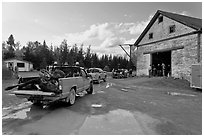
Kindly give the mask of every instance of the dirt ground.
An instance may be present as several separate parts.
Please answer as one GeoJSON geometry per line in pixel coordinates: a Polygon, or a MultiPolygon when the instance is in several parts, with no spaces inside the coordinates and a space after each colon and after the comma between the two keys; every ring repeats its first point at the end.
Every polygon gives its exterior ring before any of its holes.
{"type": "MultiPolygon", "coordinates": [[[[127,102],[135,100],[138,104],[134,104],[134,107],[142,112],[150,115],[163,122],[157,125],[157,129],[160,133],[165,134],[202,134],[202,121],[201,123],[202,115],[202,95],[201,91],[192,89],[189,87],[189,83],[187,81],[178,79],[174,80],[173,78],[138,78],[140,79],[124,80],[116,81],[119,85],[125,89],[128,89],[128,91],[131,95],[127,98],[127,102]]],[[[126,107],[130,107],[128,104],[126,107]]]]}
{"type": "MultiPolygon", "coordinates": [[[[16,105],[24,101],[26,101],[18,98],[12,94],[11,94],[13,90],[17,90],[15,89],[9,91],[5,91],[4,89],[9,86],[17,84],[18,80],[15,78],[12,78],[8,79],[2,80],[2,106],[4,107],[8,107],[12,105],[16,105]]],[[[35,71],[31,72],[19,72],[19,74],[21,77],[34,76],[38,76],[39,72],[38,71],[35,71]]]]}
{"type": "MultiPolygon", "coordinates": [[[[99,135],[116,134],[137,135],[141,134],[146,135],[153,135],[157,134],[162,135],[187,135],[189,134],[198,135],[202,134],[202,92],[197,90],[190,89],[188,81],[170,78],[163,78],[159,77],[151,78],[144,77],[140,78],[134,77],[135,78],[117,79],[108,78],[107,82],[94,85],[94,94],[77,98],[76,103],[71,107],[60,103],[51,106],[45,109],[37,108],[35,107],[25,100],[18,99],[15,96],[9,95],[12,91],[7,92],[2,89],[2,114],[3,112],[2,121],[2,126],[3,134],[47,134],[51,135],[55,134],[92,134],[99,135]]],[[[15,81],[3,81],[3,88],[15,81]]]]}

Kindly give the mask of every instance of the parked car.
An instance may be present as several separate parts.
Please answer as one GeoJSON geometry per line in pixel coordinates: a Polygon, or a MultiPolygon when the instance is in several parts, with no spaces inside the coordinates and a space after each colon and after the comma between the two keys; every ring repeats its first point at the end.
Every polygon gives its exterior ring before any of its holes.
{"type": "Polygon", "coordinates": [[[137,76],[136,73],[136,71],[134,70],[129,70],[128,74],[129,72],[129,77],[133,77],[137,76]]]}
{"type": "Polygon", "coordinates": [[[123,77],[125,78],[129,77],[129,71],[127,69],[123,69],[123,77]]]}
{"type": "Polygon", "coordinates": [[[42,71],[42,69],[39,77],[30,77],[20,78],[19,80],[19,84],[12,86],[6,88],[6,90],[9,90],[13,88],[18,87],[18,90],[17,90],[13,92],[17,97],[26,98],[30,101],[35,105],[43,105],[58,101],[64,101],[71,105],[75,104],[75,97],[81,93],[86,90],[88,94],[92,94],[93,90],[93,83],[91,78],[86,72],[83,68],[78,67],[74,66],[56,66],[53,71],[53,74],[51,74],[47,71],[46,70],[42,71]]]}
{"type": "Polygon", "coordinates": [[[100,83],[100,82],[102,79],[105,83],[106,81],[107,75],[106,71],[104,71],[100,68],[90,68],[89,67],[88,72],[92,77],[93,82],[100,83]]]}
{"type": "Polygon", "coordinates": [[[129,73],[127,69],[117,69],[112,72],[112,77],[115,78],[127,78],[129,75],[129,73]]]}
{"type": "Polygon", "coordinates": [[[113,69],[112,76],[114,78],[122,78],[123,77],[122,70],[120,69],[115,69],[114,71],[113,69]]]}

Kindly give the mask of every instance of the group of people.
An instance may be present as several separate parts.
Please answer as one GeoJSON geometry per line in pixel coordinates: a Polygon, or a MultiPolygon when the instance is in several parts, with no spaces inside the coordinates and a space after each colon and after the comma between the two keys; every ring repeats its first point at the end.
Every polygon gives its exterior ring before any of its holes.
{"type": "Polygon", "coordinates": [[[171,73],[171,67],[168,63],[168,65],[166,65],[163,63],[159,64],[153,64],[149,66],[149,77],[156,76],[165,76],[163,77],[168,76],[169,77],[171,73]]]}

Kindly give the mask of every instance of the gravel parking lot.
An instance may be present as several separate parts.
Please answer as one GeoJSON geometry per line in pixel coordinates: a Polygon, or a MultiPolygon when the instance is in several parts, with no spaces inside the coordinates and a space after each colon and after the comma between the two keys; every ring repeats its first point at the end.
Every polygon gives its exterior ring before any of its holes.
{"type": "MultiPolygon", "coordinates": [[[[2,119],[2,126],[3,134],[51,134],[49,135],[58,134],[93,134],[98,135],[117,134],[136,135],[141,134],[145,135],[168,134],[166,135],[179,134],[183,135],[192,134],[202,134],[202,92],[190,88],[188,82],[183,80],[169,78],[167,79],[159,77],[151,78],[137,78],[137,77],[122,79],[112,79],[110,76],[107,81],[94,85],[94,93],[91,95],[86,95],[82,97],[78,97],[75,104],[72,106],[67,106],[62,103],[57,103],[43,109],[33,106],[30,102],[16,98],[15,96],[9,95],[12,91],[6,92],[3,89],[2,100],[3,106],[2,110],[3,114],[2,119]]],[[[9,82],[3,81],[3,87],[9,84],[9,82]]],[[[15,81],[10,81],[10,83],[14,82],[15,81]]]]}

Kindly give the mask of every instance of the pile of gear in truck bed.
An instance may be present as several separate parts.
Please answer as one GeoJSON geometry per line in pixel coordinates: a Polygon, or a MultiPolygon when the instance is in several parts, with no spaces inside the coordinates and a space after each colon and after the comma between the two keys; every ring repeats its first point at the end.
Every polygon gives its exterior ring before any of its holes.
{"type": "Polygon", "coordinates": [[[44,69],[42,70],[41,70],[38,77],[19,78],[18,84],[13,86],[8,87],[4,90],[10,90],[16,87],[18,87],[18,90],[39,90],[45,92],[53,92],[57,94],[62,92],[61,91],[59,88],[59,78],[61,78],[65,77],[65,73],[62,70],[58,69],[55,70],[51,73],[44,69]]]}

